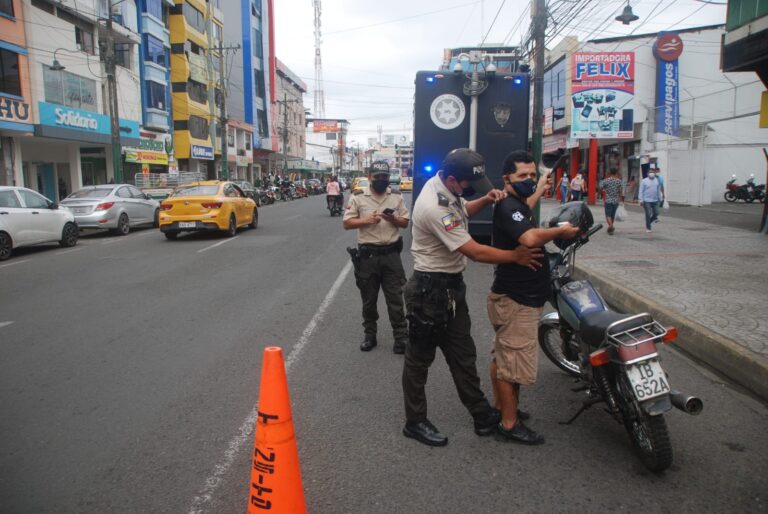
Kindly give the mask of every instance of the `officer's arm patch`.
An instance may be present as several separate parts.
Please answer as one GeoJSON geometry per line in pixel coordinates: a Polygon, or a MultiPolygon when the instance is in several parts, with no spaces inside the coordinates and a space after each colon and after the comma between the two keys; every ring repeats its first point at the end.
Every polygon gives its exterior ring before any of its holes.
{"type": "Polygon", "coordinates": [[[519,211],[517,211],[512,214],[512,219],[517,222],[523,221],[525,218],[523,214],[519,211]]]}
{"type": "Polygon", "coordinates": [[[443,194],[438,192],[437,195],[438,201],[438,205],[445,207],[449,206],[449,201],[448,197],[443,194]]]}
{"type": "Polygon", "coordinates": [[[442,216],[441,221],[444,227],[448,232],[460,226],[461,222],[459,218],[453,213],[442,216]]]}

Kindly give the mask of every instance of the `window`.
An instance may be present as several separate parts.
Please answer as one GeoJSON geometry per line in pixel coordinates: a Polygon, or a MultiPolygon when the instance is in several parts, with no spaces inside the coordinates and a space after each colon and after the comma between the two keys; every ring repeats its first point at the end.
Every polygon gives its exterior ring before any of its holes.
{"type": "Polygon", "coordinates": [[[127,69],[131,69],[131,59],[132,49],[130,44],[115,44],[114,53],[115,51],[115,59],[116,65],[127,69]]]}
{"type": "Polygon", "coordinates": [[[45,0],[32,0],[32,4],[33,6],[42,10],[52,15],[56,14],[55,13],[55,7],[50,3],[45,0]]]}
{"type": "Polygon", "coordinates": [[[146,82],[147,106],[151,108],[167,111],[166,107],[166,86],[162,84],[148,80],[146,82]]]}
{"type": "Polygon", "coordinates": [[[117,190],[116,195],[117,196],[121,198],[131,198],[131,194],[128,188],[129,187],[122,187],[117,190]]]}
{"type": "Polygon", "coordinates": [[[87,53],[91,55],[95,55],[95,51],[93,33],[84,29],[80,27],[75,27],[75,37],[76,47],[82,51],[87,53]]]}
{"type": "Polygon", "coordinates": [[[12,0],[0,0],[0,13],[10,17],[14,17],[13,2],[12,0]]]}
{"type": "Polygon", "coordinates": [[[234,130],[230,129],[227,133],[227,140],[228,146],[233,147],[234,147],[235,143],[234,130]]]}
{"type": "Polygon", "coordinates": [[[208,121],[204,118],[194,115],[190,115],[188,123],[188,128],[191,136],[197,139],[208,139],[209,135],[209,125],[208,121]]]}
{"type": "Polygon", "coordinates": [[[162,41],[150,35],[145,35],[145,42],[144,49],[145,47],[144,57],[145,61],[152,62],[164,68],[168,68],[167,57],[167,50],[162,41]]]}
{"type": "Polygon", "coordinates": [[[50,201],[46,198],[34,192],[23,189],[19,189],[18,191],[21,196],[24,203],[27,208],[42,208],[46,209],[50,206],[50,201]]]}
{"type": "Polygon", "coordinates": [[[47,102],[56,103],[93,112],[97,112],[96,97],[96,82],[92,80],[64,71],[51,71],[47,65],[43,65],[43,72],[45,99],[47,102]]]}
{"type": "Polygon", "coordinates": [[[159,20],[163,20],[163,9],[162,0],[146,0],[146,12],[154,17],[159,20]]]}
{"type": "Polygon", "coordinates": [[[197,102],[205,104],[208,100],[207,93],[207,86],[198,82],[191,80],[187,81],[187,91],[191,99],[197,102]]]}
{"type": "Polygon", "coordinates": [[[19,73],[19,63],[18,54],[4,49],[0,49],[0,92],[22,97],[19,73]]]}
{"type": "Polygon", "coordinates": [[[184,3],[182,8],[185,19],[189,25],[190,25],[200,33],[205,34],[206,32],[206,27],[205,18],[204,14],[199,11],[190,5],[191,4],[184,3]]]}
{"type": "Polygon", "coordinates": [[[144,193],[138,189],[134,187],[129,187],[129,189],[133,198],[144,200],[146,197],[144,193]]]}
{"type": "Polygon", "coordinates": [[[7,190],[3,191],[0,191],[0,207],[9,208],[21,208],[21,205],[14,191],[12,190],[7,190]]]}
{"type": "Polygon", "coordinates": [[[257,108],[258,124],[258,132],[260,137],[265,138],[271,137],[270,136],[268,128],[267,115],[266,111],[257,108]]]}

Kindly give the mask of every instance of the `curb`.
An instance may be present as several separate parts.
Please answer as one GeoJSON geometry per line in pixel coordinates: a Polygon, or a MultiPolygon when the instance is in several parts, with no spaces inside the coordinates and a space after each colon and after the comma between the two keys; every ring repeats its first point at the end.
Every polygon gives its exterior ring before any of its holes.
{"type": "Polygon", "coordinates": [[[577,264],[575,274],[576,278],[585,278],[591,281],[608,303],[623,312],[647,312],[659,321],[677,327],[680,337],[673,345],[683,352],[705,363],[738,384],[746,388],[764,400],[768,400],[768,360],[742,346],[735,341],[727,338],[681,315],[671,312],[660,304],[622,286],[618,283],[577,264]]]}

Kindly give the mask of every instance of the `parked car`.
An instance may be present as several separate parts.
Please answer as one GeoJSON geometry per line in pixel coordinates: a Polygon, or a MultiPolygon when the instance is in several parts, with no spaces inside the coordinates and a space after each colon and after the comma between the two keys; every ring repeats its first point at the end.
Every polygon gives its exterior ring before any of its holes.
{"type": "Polygon", "coordinates": [[[401,177],[400,187],[400,191],[403,192],[407,191],[412,192],[413,190],[413,181],[411,177],[403,177],[402,179],[401,177]]]}
{"type": "Polygon", "coordinates": [[[361,191],[368,187],[368,179],[365,177],[357,177],[352,180],[351,190],[354,194],[355,191],[361,190],[361,191]]]}
{"type": "Polygon", "coordinates": [[[247,226],[254,229],[258,226],[258,209],[253,199],[247,197],[240,187],[230,181],[204,181],[185,185],[177,188],[160,204],[160,229],[168,239],[175,239],[179,233],[187,231],[225,231],[228,237],[234,236],[238,228],[247,226]]]}
{"type": "Polygon", "coordinates": [[[256,202],[257,206],[261,206],[260,199],[255,187],[251,183],[247,181],[236,181],[232,183],[237,185],[243,192],[246,196],[252,199],[256,202]]]}
{"type": "Polygon", "coordinates": [[[134,226],[147,225],[158,226],[159,210],[159,202],[137,188],[127,184],[110,184],[106,185],[89,186],[74,192],[61,201],[61,205],[66,207],[74,213],[77,224],[80,229],[108,229],[112,232],[119,235],[127,235],[134,226]]]}
{"type": "Polygon", "coordinates": [[[70,247],[76,245],[78,238],[78,229],[74,215],[70,210],[51,201],[38,193],[24,187],[0,186],[0,261],[8,259],[15,248],[45,243],[57,242],[63,247],[70,247]]]}
{"type": "Polygon", "coordinates": [[[306,179],[306,184],[309,194],[314,195],[321,194],[325,192],[325,190],[320,180],[316,179],[306,179]]]}

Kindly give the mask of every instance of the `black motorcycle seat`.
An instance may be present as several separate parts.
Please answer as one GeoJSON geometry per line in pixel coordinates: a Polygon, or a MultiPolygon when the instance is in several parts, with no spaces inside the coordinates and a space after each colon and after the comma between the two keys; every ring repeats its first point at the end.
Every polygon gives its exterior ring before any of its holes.
{"type": "MultiPolygon", "coordinates": [[[[599,346],[605,338],[608,327],[617,322],[632,317],[632,315],[610,311],[598,311],[585,314],[581,320],[579,332],[583,341],[591,346],[599,346]]],[[[653,319],[649,316],[643,316],[617,326],[614,332],[626,330],[649,323],[653,319]]]]}

